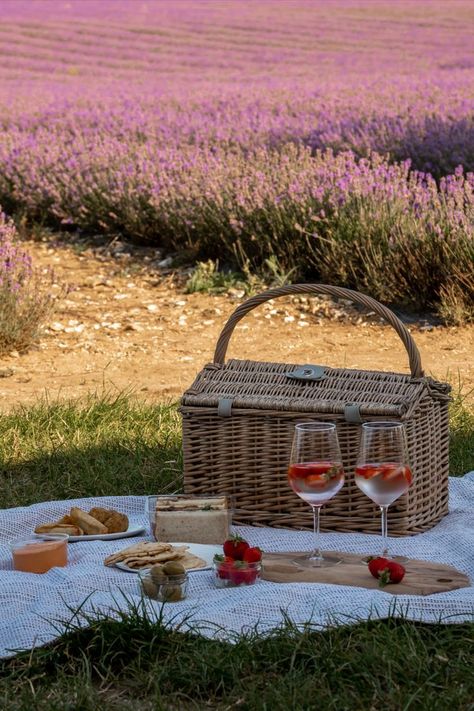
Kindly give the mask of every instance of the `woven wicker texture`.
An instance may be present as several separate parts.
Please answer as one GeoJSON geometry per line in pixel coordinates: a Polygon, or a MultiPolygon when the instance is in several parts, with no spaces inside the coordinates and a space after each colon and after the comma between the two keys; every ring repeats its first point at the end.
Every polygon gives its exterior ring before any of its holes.
{"type": "Polygon", "coordinates": [[[312,511],[289,487],[287,475],[294,425],[307,420],[336,422],[347,481],[340,492],[322,508],[321,527],[327,530],[380,532],[380,510],[354,485],[353,474],[360,435],[360,421],[381,420],[403,421],[406,425],[410,460],[415,479],[408,493],[393,504],[389,511],[389,528],[391,535],[408,535],[428,529],[447,513],[448,459],[448,416],[449,386],[423,376],[419,352],[410,333],[391,311],[373,299],[350,290],[326,285],[304,284],[273,289],[250,299],[236,309],[224,327],[217,343],[214,363],[206,365],[182,399],[185,491],[191,494],[232,494],[236,503],[235,520],[257,525],[311,528],[312,511]],[[411,374],[329,368],[315,375],[311,366],[238,360],[224,361],[229,341],[236,324],[252,309],[271,298],[298,293],[321,293],[352,300],[378,313],[394,327],[408,352],[411,374]],[[295,370],[301,378],[294,378],[295,370]]]}

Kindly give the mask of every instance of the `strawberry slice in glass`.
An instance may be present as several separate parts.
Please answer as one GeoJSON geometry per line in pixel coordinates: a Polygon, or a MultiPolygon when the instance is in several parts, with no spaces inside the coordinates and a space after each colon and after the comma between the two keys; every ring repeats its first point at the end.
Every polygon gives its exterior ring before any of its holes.
{"type": "Polygon", "coordinates": [[[295,493],[312,507],[313,515],[313,549],[306,555],[295,559],[295,565],[307,567],[323,567],[340,563],[342,559],[333,555],[323,555],[319,547],[319,524],[321,507],[340,490],[344,482],[344,473],[341,454],[335,424],[326,422],[305,422],[296,425],[294,431],[293,442],[288,471],[288,482],[295,493]]]}
{"type": "Polygon", "coordinates": [[[367,422],[362,425],[362,433],[355,471],[355,482],[361,491],[380,507],[382,516],[381,521],[383,544],[382,556],[387,558],[387,509],[394,501],[407,492],[412,482],[412,472],[408,463],[408,455],[407,434],[403,423],[392,421],[380,422],[367,422]]]}

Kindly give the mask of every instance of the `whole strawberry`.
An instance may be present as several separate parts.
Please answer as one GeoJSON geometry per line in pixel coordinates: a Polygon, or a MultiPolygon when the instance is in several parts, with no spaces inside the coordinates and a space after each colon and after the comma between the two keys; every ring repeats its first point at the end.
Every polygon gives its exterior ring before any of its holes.
{"type": "Polygon", "coordinates": [[[387,558],[381,557],[370,557],[368,560],[368,566],[369,570],[373,577],[379,579],[382,572],[386,569],[389,562],[387,558]]]}
{"type": "Polygon", "coordinates": [[[261,561],[262,557],[262,550],[257,547],[249,547],[244,551],[243,560],[249,563],[253,563],[261,561]]]}
{"type": "Polygon", "coordinates": [[[392,583],[400,583],[404,576],[406,571],[404,567],[400,564],[394,561],[388,561],[388,564],[386,570],[385,569],[380,577],[379,587],[383,587],[387,584],[392,583]]]}
{"type": "Polygon", "coordinates": [[[371,573],[379,582],[379,587],[384,587],[388,584],[401,582],[406,572],[404,567],[398,563],[382,557],[378,557],[369,559],[368,566],[371,573]]]}
{"type": "Polygon", "coordinates": [[[217,574],[220,579],[230,579],[230,570],[234,563],[235,562],[233,558],[220,555],[214,555],[214,561],[217,566],[217,574]]]}
{"type": "Polygon", "coordinates": [[[240,561],[236,560],[230,570],[230,579],[233,584],[237,586],[240,585],[249,585],[254,584],[258,576],[258,570],[244,561],[240,561]]]}
{"type": "Polygon", "coordinates": [[[232,535],[224,542],[223,547],[224,555],[232,558],[235,560],[243,560],[244,552],[250,547],[247,541],[246,541],[241,537],[237,535],[232,535]]]}

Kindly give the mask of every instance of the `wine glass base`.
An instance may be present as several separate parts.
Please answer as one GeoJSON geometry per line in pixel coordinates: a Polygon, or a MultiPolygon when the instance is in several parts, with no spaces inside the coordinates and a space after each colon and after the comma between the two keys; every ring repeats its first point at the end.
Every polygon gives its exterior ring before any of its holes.
{"type": "Polygon", "coordinates": [[[323,555],[322,558],[316,558],[309,555],[299,557],[294,559],[292,563],[299,567],[315,569],[320,568],[324,568],[334,566],[340,564],[342,561],[342,559],[336,556],[334,556],[330,555],[323,555]]]}

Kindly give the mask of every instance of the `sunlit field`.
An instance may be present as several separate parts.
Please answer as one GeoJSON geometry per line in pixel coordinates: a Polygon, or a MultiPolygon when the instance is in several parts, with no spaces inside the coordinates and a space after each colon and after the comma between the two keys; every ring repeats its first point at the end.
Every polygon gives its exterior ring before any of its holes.
{"type": "Polygon", "coordinates": [[[449,317],[455,303],[470,318],[474,248],[474,188],[473,55],[474,6],[469,2],[166,2],[41,2],[0,1],[1,64],[0,202],[5,210],[56,228],[125,236],[200,257],[217,257],[257,268],[270,256],[285,268],[296,268],[295,277],[319,278],[368,291],[377,298],[436,308],[449,317]]]}
{"type": "MultiPolygon", "coordinates": [[[[464,356],[469,346],[457,343],[474,328],[437,328],[434,324],[462,325],[474,323],[474,0],[0,0],[0,355],[5,359],[3,403],[13,407],[0,418],[0,506],[7,508],[81,496],[140,495],[183,489],[181,424],[176,404],[149,402],[158,359],[163,360],[163,392],[182,382],[174,364],[187,360],[190,373],[212,348],[210,331],[224,318],[224,308],[207,308],[215,296],[236,301],[267,286],[312,279],[356,289],[389,304],[418,330],[432,332],[440,369],[464,356]],[[114,391],[66,401],[43,399],[21,407],[21,387],[41,373],[41,387],[92,388],[88,367],[113,385],[114,391]],[[118,392],[136,362],[147,382],[138,392],[118,392]],[[45,264],[47,258],[80,284],[73,292],[45,264]],[[123,371],[120,381],[108,368],[111,361],[123,371]],[[62,299],[65,305],[51,325],[51,314],[62,299]],[[194,311],[190,296],[203,297],[194,311]],[[38,269],[28,250],[41,256],[38,269]],[[131,260],[119,267],[127,247],[131,260]]],[[[431,625],[400,619],[350,621],[347,626],[297,628],[283,610],[282,625],[266,638],[250,627],[225,641],[205,639],[181,625],[152,619],[132,604],[126,612],[88,618],[75,609],[65,633],[53,643],[0,660],[0,708],[15,710],[240,709],[254,711],[304,709],[473,710],[473,621],[460,623],[455,615],[431,625]]],[[[474,413],[459,385],[450,408],[450,475],[462,475],[474,467],[474,413]]],[[[373,363],[392,348],[381,327],[365,323],[354,337],[332,343],[338,358],[367,338],[373,363]]],[[[302,323],[275,311],[273,343],[287,345],[302,323]]],[[[31,601],[31,626],[42,610],[40,598],[31,601]]],[[[18,624],[9,607],[0,625],[18,624]]],[[[242,613],[229,601],[227,616],[242,613]]],[[[261,339],[259,320],[252,327],[261,339]]]]}

